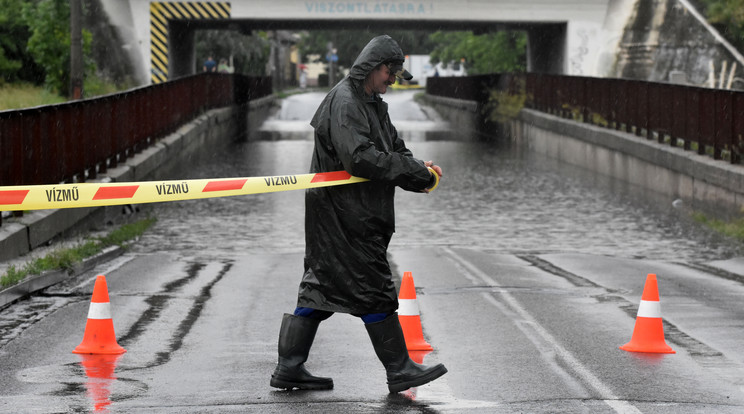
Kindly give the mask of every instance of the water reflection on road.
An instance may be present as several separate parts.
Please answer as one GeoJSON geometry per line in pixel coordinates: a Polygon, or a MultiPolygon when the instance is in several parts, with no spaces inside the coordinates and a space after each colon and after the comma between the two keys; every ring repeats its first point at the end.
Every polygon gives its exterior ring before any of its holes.
{"type": "MultiPolygon", "coordinates": [[[[672,207],[672,200],[644,194],[637,188],[538,156],[509,143],[462,142],[455,140],[441,140],[442,136],[456,137],[461,133],[413,102],[413,92],[394,91],[384,97],[390,104],[391,119],[418,158],[435,160],[444,170],[445,176],[437,190],[429,195],[399,192],[396,203],[397,231],[391,245],[456,245],[509,253],[576,252],[616,256],[685,261],[703,261],[743,254],[740,246],[692,222],[684,211],[672,207]],[[427,132],[437,131],[436,140],[426,140],[427,132]]],[[[191,256],[225,257],[248,250],[302,250],[304,246],[304,202],[302,190],[290,192],[167,203],[143,207],[153,209],[159,221],[134,248],[148,252],[160,250],[175,251],[191,256]]],[[[292,96],[284,100],[280,118],[267,121],[262,130],[271,131],[272,140],[231,144],[189,161],[188,168],[173,174],[173,179],[281,175],[307,172],[312,148],[311,131],[306,125],[324,94],[315,93],[292,96]]]]}

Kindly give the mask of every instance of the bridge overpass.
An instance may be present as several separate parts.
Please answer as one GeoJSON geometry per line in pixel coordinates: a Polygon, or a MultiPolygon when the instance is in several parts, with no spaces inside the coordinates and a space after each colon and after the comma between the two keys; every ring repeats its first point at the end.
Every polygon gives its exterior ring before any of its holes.
{"type": "Polygon", "coordinates": [[[202,29],[237,30],[248,33],[255,30],[351,29],[361,27],[382,32],[389,29],[412,28],[423,30],[472,30],[476,31],[523,30],[528,33],[528,71],[535,72],[605,77],[612,68],[625,25],[633,10],[634,0],[421,0],[385,1],[331,1],[313,0],[301,1],[243,0],[204,2],[127,0],[103,0],[104,7],[112,23],[118,30],[138,72],[137,77],[142,83],[157,83],[195,72],[194,31],[202,29]]]}

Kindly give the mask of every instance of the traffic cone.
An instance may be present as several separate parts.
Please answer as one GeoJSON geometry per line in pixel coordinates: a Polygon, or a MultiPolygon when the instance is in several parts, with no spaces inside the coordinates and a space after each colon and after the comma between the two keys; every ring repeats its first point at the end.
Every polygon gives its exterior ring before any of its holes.
{"type": "Polygon", "coordinates": [[[631,352],[662,353],[677,353],[665,343],[657,282],[657,278],[655,274],[648,274],[637,314],[636,322],[632,336],[631,341],[620,347],[620,349],[631,352]]]}
{"type": "Polygon", "coordinates": [[[91,301],[83,341],[71,352],[79,354],[120,354],[126,352],[116,341],[110,307],[108,291],[105,276],[103,275],[98,275],[95,283],[91,301]]]}
{"type": "Polygon", "coordinates": [[[414,350],[419,351],[433,350],[430,344],[425,341],[423,335],[419,309],[417,302],[415,288],[411,272],[404,272],[399,295],[399,303],[398,316],[403,332],[408,351],[414,350]]]}

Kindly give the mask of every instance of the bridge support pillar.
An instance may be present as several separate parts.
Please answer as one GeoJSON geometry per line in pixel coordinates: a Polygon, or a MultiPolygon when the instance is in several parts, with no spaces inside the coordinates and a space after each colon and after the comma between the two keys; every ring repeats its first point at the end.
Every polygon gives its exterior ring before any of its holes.
{"type": "Polygon", "coordinates": [[[169,42],[169,63],[168,65],[169,78],[173,79],[184,76],[191,75],[196,73],[195,37],[194,30],[188,27],[188,24],[173,20],[169,24],[168,30],[169,42]]]}
{"type": "Polygon", "coordinates": [[[565,64],[566,60],[567,28],[565,23],[561,24],[551,24],[537,25],[530,27],[527,31],[528,37],[527,60],[527,66],[528,72],[559,74],[564,74],[566,71],[565,64]]]}

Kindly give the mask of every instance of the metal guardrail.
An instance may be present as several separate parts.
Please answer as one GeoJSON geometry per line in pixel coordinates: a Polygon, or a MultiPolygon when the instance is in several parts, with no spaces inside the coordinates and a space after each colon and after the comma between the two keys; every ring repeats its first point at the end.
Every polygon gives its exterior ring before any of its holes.
{"type": "Polygon", "coordinates": [[[744,92],[632,80],[595,78],[539,74],[525,74],[529,107],[560,116],[628,132],[687,150],[696,150],[698,154],[711,156],[717,160],[727,158],[731,164],[740,164],[744,140],[744,92]]]}
{"type": "Polygon", "coordinates": [[[0,112],[0,186],[49,184],[81,182],[91,179],[122,162],[209,109],[233,105],[244,105],[247,101],[272,94],[271,78],[259,78],[233,74],[198,74],[155,85],[147,86],[100,97],[67,103],[0,112]]]}
{"type": "Polygon", "coordinates": [[[486,75],[481,75],[462,77],[433,77],[427,78],[426,89],[426,94],[471,101],[475,101],[479,103],[484,103],[488,101],[492,89],[499,88],[503,88],[499,83],[504,74],[488,74],[486,75]]]}
{"type": "Polygon", "coordinates": [[[687,150],[695,150],[698,154],[710,156],[717,160],[726,159],[733,164],[741,164],[744,147],[744,92],[632,80],[528,73],[524,74],[496,74],[467,77],[427,78],[427,94],[476,101],[483,104],[489,100],[488,89],[497,88],[515,93],[527,93],[526,105],[533,109],[578,121],[620,130],[687,150]]]}

